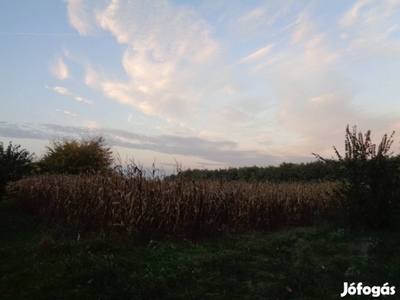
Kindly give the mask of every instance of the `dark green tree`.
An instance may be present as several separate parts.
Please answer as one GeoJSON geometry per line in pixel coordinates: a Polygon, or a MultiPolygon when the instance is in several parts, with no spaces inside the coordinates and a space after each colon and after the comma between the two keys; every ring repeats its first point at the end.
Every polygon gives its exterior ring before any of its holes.
{"type": "Polygon", "coordinates": [[[111,170],[111,166],[113,161],[111,148],[107,145],[102,137],[96,138],[83,138],[79,140],[68,138],[58,141],[53,141],[50,146],[46,147],[47,151],[44,156],[39,162],[42,172],[59,173],[78,174],[88,172],[106,172],[111,170]]]}
{"type": "MultiPolygon", "coordinates": [[[[400,172],[400,166],[398,157],[393,157],[389,151],[393,141],[394,131],[390,137],[385,134],[378,146],[371,142],[371,133],[370,129],[364,136],[360,131],[358,134],[356,126],[354,126],[352,132],[347,125],[345,139],[345,154],[343,157],[334,146],[334,149],[338,159],[329,163],[339,165],[341,183],[338,189],[339,194],[345,196],[342,200],[344,223],[351,227],[374,228],[384,228],[395,224],[399,219],[400,191],[400,184],[399,180],[400,172]]],[[[313,153],[318,159],[329,162],[329,161],[316,154],[313,153]]]]}
{"type": "Polygon", "coordinates": [[[6,149],[1,141],[0,143],[0,201],[3,194],[4,194],[5,188],[8,182],[15,181],[20,179],[24,176],[29,174],[32,170],[32,162],[34,158],[34,154],[30,154],[27,150],[23,149],[18,145],[13,146],[11,141],[6,149]]]}

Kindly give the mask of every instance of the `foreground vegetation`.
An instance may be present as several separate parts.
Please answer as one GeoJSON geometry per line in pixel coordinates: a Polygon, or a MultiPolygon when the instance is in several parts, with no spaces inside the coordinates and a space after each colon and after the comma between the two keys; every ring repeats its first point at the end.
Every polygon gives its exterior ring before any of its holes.
{"type": "Polygon", "coordinates": [[[6,190],[6,201],[0,201],[0,275],[0,293],[4,298],[19,299],[290,299],[339,299],[344,283],[361,282],[365,286],[400,286],[400,237],[397,232],[400,225],[400,156],[394,157],[388,152],[393,140],[385,135],[378,146],[372,143],[369,130],[364,136],[354,127],[352,133],[347,126],[344,156],[334,147],[338,160],[325,159],[317,154],[318,164],[339,173],[336,182],[292,182],[268,182],[249,179],[235,181],[230,178],[195,178],[188,172],[179,171],[177,176],[161,179],[153,168],[150,178],[134,163],[125,170],[120,166],[110,167],[110,150],[101,139],[78,142],[69,139],[55,144],[41,161],[33,163],[28,152],[12,146],[0,148],[0,192],[6,190]]]}
{"type": "Polygon", "coordinates": [[[318,220],[319,214],[333,202],[331,199],[334,183],[255,183],[218,181],[192,181],[185,178],[171,181],[147,180],[142,177],[123,178],[117,175],[106,176],[89,174],[80,176],[66,175],[36,176],[23,179],[9,185],[9,197],[29,211],[65,224],[76,226],[83,230],[96,230],[102,232],[117,232],[130,235],[146,235],[150,234],[184,236],[195,236],[214,235],[220,232],[239,232],[256,230],[271,231],[290,226],[314,226],[318,220]]]}
{"type": "Polygon", "coordinates": [[[365,285],[383,285],[386,281],[392,286],[400,287],[400,238],[398,234],[388,231],[350,232],[344,229],[331,230],[298,228],[269,234],[226,235],[222,237],[197,240],[179,239],[152,240],[150,236],[146,239],[134,240],[104,237],[98,233],[81,234],[70,227],[63,227],[23,212],[13,204],[3,201],[0,206],[0,289],[2,299],[316,299],[340,299],[339,295],[343,290],[343,282],[361,282],[365,285]]]}

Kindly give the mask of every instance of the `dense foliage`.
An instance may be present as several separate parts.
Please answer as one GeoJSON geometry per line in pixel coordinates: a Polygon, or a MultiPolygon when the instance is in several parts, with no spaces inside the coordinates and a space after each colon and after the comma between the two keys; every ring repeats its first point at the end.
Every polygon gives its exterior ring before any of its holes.
{"type": "Polygon", "coordinates": [[[107,146],[103,138],[99,136],[99,138],[88,139],[83,138],[79,141],[74,139],[64,139],[60,141],[53,141],[51,146],[47,147],[47,152],[39,162],[42,172],[77,174],[88,172],[105,172],[110,170],[113,159],[112,158],[112,152],[109,146],[107,146]]]}
{"type": "Polygon", "coordinates": [[[10,142],[6,149],[1,141],[0,143],[0,200],[6,186],[8,182],[15,181],[21,179],[25,175],[29,174],[32,169],[32,162],[34,154],[30,154],[26,149],[20,149],[21,145],[14,145],[10,142]]]}
{"type": "MultiPolygon", "coordinates": [[[[285,182],[291,181],[296,182],[329,181],[336,181],[339,177],[339,168],[337,165],[323,161],[318,161],[314,162],[297,164],[293,163],[283,163],[278,166],[258,167],[258,166],[234,168],[212,170],[190,169],[183,171],[184,175],[187,177],[195,180],[200,179],[209,179],[214,180],[225,179],[229,181],[234,180],[243,180],[249,182],[262,181],[285,182]]],[[[174,178],[177,176],[173,175],[169,178],[174,178]]]]}
{"type": "Polygon", "coordinates": [[[334,150],[339,160],[329,162],[317,154],[316,157],[323,161],[326,161],[339,166],[341,183],[336,193],[346,196],[343,201],[343,222],[351,227],[374,228],[393,227],[397,227],[400,217],[400,156],[392,156],[389,150],[393,142],[394,131],[389,139],[385,133],[378,147],[371,142],[371,131],[369,131],[363,136],[361,132],[357,134],[357,129],[354,125],[352,132],[347,125],[345,139],[345,157],[342,156],[334,146],[334,150]]]}

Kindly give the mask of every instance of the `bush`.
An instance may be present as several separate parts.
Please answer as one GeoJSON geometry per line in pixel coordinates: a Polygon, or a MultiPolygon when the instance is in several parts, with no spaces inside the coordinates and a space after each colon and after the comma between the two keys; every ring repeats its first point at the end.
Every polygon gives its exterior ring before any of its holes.
{"type": "Polygon", "coordinates": [[[52,173],[60,173],[77,174],[89,172],[104,172],[109,171],[113,160],[111,148],[106,145],[104,138],[100,137],[98,138],[77,140],[68,138],[60,141],[53,141],[51,147],[47,147],[47,152],[39,163],[42,171],[52,173]]]}
{"type": "MultiPolygon", "coordinates": [[[[393,157],[389,150],[393,142],[394,131],[388,139],[386,133],[383,137],[381,142],[377,148],[371,141],[371,131],[367,131],[364,138],[361,132],[357,134],[357,129],[354,125],[352,133],[347,125],[346,131],[345,144],[345,156],[343,157],[334,146],[334,150],[339,160],[330,162],[338,165],[341,172],[341,183],[336,193],[344,196],[342,203],[343,222],[351,228],[382,228],[392,226],[399,220],[400,190],[400,164],[399,156],[393,157]]],[[[322,161],[328,161],[317,154],[313,154],[322,161]]]]}
{"type": "Polygon", "coordinates": [[[23,149],[20,150],[20,145],[13,146],[11,141],[5,150],[3,143],[0,141],[0,200],[5,191],[5,187],[9,181],[15,181],[21,179],[25,175],[29,174],[32,169],[32,161],[35,154],[30,154],[27,150],[23,149]]]}

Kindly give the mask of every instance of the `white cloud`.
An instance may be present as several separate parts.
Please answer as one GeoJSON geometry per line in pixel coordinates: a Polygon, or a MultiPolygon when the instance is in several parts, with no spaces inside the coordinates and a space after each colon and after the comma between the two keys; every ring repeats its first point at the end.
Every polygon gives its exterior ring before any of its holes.
{"type": "Polygon", "coordinates": [[[96,87],[99,83],[99,76],[96,71],[92,68],[88,66],[86,66],[86,73],[84,81],[86,85],[87,85],[93,88],[97,88],[96,87]]]}
{"type": "MultiPolygon", "coordinates": [[[[355,94],[355,88],[350,79],[345,76],[342,68],[339,64],[343,50],[331,44],[322,20],[314,17],[314,7],[308,6],[295,14],[287,15],[281,29],[282,36],[274,41],[273,47],[263,47],[242,59],[241,62],[251,62],[255,65],[249,67],[248,74],[264,79],[264,83],[271,92],[271,109],[256,109],[259,113],[258,118],[256,112],[246,114],[244,109],[230,105],[218,111],[223,120],[237,120],[230,125],[234,132],[241,132],[241,145],[266,145],[271,149],[279,150],[286,155],[309,155],[319,149],[331,149],[331,144],[341,140],[344,126],[356,118],[363,118],[363,111],[357,111],[352,104],[352,100],[355,94]],[[244,136],[248,127],[248,135],[244,136]]],[[[227,124],[219,126],[227,129],[227,124]]]]}
{"type": "MultiPolygon", "coordinates": [[[[58,93],[71,97],[77,101],[85,103],[90,105],[94,105],[94,102],[91,100],[86,99],[69,91],[67,88],[64,87],[60,87],[59,86],[51,88],[58,93]]],[[[50,88],[48,87],[46,86],[46,88],[50,88]]]]}
{"type": "MultiPolygon", "coordinates": [[[[216,8],[208,8],[216,14],[227,9],[212,26],[206,22],[200,11],[194,11],[198,6],[172,4],[167,1],[109,1],[105,9],[97,9],[94,14],[84,7],[83,2],[71,1],[71,17],[84,14],[80,21],[71,21],[81,34],[87,34],[95,25],[111,33],[122,49],[121,64],[126,76],[121,80],[121,76],[108,71],[106,62],[78,62],[86,68],[85,83],[119,104],[128,105],[158,121],[152,128],[174,136],[201,136],[211,139],[227,135],[233,141],[240,141],[236,147],[247,147],[266,146],[287,155],[308,155],[322,148],[331,150],[331,145],[342,141],[344,126],[355,122],[367,124],[368,117],[364,111],[355,106],[354,101],[360,88],[352,79],[351,75],[359,71],[356,64],[363,60],[373,61],[384,55],[399,56],[400,44],[393,37],[399,33],[397,0],[389,0],[380,2],[358,1],[349,5],[344,13],[339,10],[327,15],[323,4],[292,1],[267,1],[257,7],[225,1],[216,8]]],[[[125,119],[131,124],[134,113],[129,115],[125,119]]],[[[75,100],[84,101],[82,97],[73,94],[75,100]]],[[[65,93],[70,91],[58,90],[65,93]]]]}
{"type": "Polygon", "coordinates": [[[69,94],[69,90],[67,88],[61,87],[55,87],[52,89],[59,93],[64,95],[68,95],[69,94]]]}
{"type": "Polygon", "coordinates": [[[87,35],[91,33],[93,29],[93,24],[91,14],[84,0],[64,0],[67,4],[67,8],[69,21],[72,27],[73,27],[78,31],[80,35],[87,35]]]}
{"type": "Polygon", "coordinates": [[[64,114],[70,115],[75,117],[78,115],[76,114],[72,113],[68,111],[64,111],[64,114]]]}
{"type": "Polygon", "coordinates": [[[305,10],[301,12],[300,12],[297,19],[294,23],[294,30],[293,30],[291,42],[294,43],[298,43],[303,41],[303,40],[307,39],[312,32],[314,28],[314,25],[310,18],[308,9],[305,10]]]}
{"type": "Polygon", "coordinates": [[[83,98],[80,96],[74,96],[74,99],[80,102],[83,102],[87,104],[94,105],[94,102],[90,100],[83,98]]]}
{"type": "Polygon", "coordinates": [[[119,43],[126,44],[126,49],[122,58],[122,64],[129,81],[118,81],[99,74],[93,67],[87,67],[85,81],[89,86],[101,89],[106,96],[122,104],[130,105],[147,114],[157,116],[169,122],[184,122],[195,108],[202,92],[210,83],[208,78],[210,70],[216,67],[216,60],[219,56],[220,46],[211,36],[211,27],[192,9],[188,6],[173,6],[167,2],[135,1],[128,2],[112,1],[105,10],[98,10],[96,14],[98,24],[102,28],[111,32],[119,43]],[[200,85],[193,88],[196,84],[200,85]]]}
{"type": "Polygon", "coordinates": [[[69,74],[68,69],[65,63],[61,57],[59,57],[55,62],[51,64],[51,71],[52,75],[61,80],[62,80],[66,79],[70,77],[69,74]]]}
{"type": "Polygon", "coordinates": [[[100,128],[100,124],[94,121],[88,120],[83,120],[81,123],[83,127],[91,130],[98,129],[100,128]]]}
{"type": "Polygon", "coordinates": [[[359,13],[360,9],[361,9],[371,1],[369,0],[360,0],[356,2],[352,7],[342,18],[339,23],[343,26],[347,27],[352,25],[356,22],[359,15],[359,13]]]}
{"type": "Polygon", "coordinates": [[[354,4],[352,8],[344,14],[339,23],[345,32],[341,34],[348,42],[346,50],[348,55],[352,55],[359,61],[370,61],[378,58],[400,56],[400,41],[396,38],[400,30],[399,21],[400,9],[399,2],[393,1],[375,1],[360,0],[354,4]]]}
{"type": "Polygon", "coordinates": [[[146,55],[149,62],[161,62],[178,58],[186,61],[193,62],[204,63],[213,57],[218,51],[218,45],[210,37],[211,29],[194,11],[188,7],[175,7],[165,1],[163,2],[140,1],[122,2],[114,0],[105,11],[97,12],[97,19],[100,25],[103,29],[108,30],[116,37],[119,43],[131,45],[134,51],[137,51],[141,55],[146,55]]]}
{"type": "Polygon", "coordinates": [[[236,9],[230,13],[231,17],[229,23],[231,31],[235,33],[234,39],[247,40],[256,38],[260,36],[269,37],[278,35],[281,32],[276,31],[276,28],[272,28],[281,18],[287,14],[293,4],[291,1],[271,1],[265,2],[258,7],[249,9],[244,3],[238,4],[235,2],[236,6],[234,6],[232,1],[226,4],[226,8],[235,7],[236,9]]]}
{"type": "Polygon", "coordinates": [[[71,111],[65,111],[67,110],[64,111],[60,109],[57,109],[58,112],[61,112],[67,115],[69,115],[74,117],[79,116],[77,114],[73,113],[69,112],[71,111]]]}
{"type": "Polygon", "coordinates": [[[267,55],[269,53],[270,53],[274,45],[275,44],[270,44],[256,51],[240,60],[240,62],[252,62],[260,59],[267,55]]]}
{"type": "MultiPolygon", "coordinates": [[[[134,1],[129,3],[116,1],[112,1],[105,11],[96,13],[100,26],[114,34],[118,42],[128,45],[121,61],[130,80],[123,82],[110,79],[89,68],[86,77],[86,83],[99,88],[110,98],[122,104],[130,105],[147,114],[157,116],[169,122],[168,126],[160,125],[155,128],[170,134],[180,134],[187,136],[191,134],[213,132],[213,128],[217,127],[217,134],[228,134],[233,138],[249,144],[273,144],[280,139],[272,135],[260,139],[260,134],[268,125],[284,127],[285,136],[299,138],[310,133],[312,129],[304,116],[310,109],[311,100],[330,93],[342,79],[333,69],[332,64],[337,58],[337,53],[329,48],[324,35],[317,31],[309,7],[300,12],[285,30],[290,29],[290,35],[278,43],[266,43],[238,62],[256,64],[250,71],[255,72],[266,80],[275,97],[273,101],[278,107],[272,110],[262,107],[249,112],[250,102],[232,104],[232,97],[246,92],[246,88],[236,89],[235,76],[229,74],[237,71],[235,66],[230,69],[223,66],[219,71],[209,63],[219,52],[218,43],[211,38],[210,29],[189,7],[173,7],[166,2],[157,5],[134,1]],[[303,82],[314,81],[314,76],[321,79],[320,83],[303,88],[303,82]],[[282,51],[283,43],[296,43],[295,47],[282,51]],[[204,55],[205,49],[211,49],[212,56],[204,55]],[[278,121],[272,122],[274,112],[279,115],[278,121]],[[191,125],[181,127],[177,124],[187,122],[191,125]],[[203,110],[208,111],[208,115],[201,114],[203,110]],[[298,98],[296,106],[292,98],[298,98]],[[280,109],[287,114],[278,114],[280,109]],[[214,96],[218,101],[213,103],[214,96]],[[195,120],[204,119],[201,123],[195,120]],[[226,97],[218,99],[219,95],[226,97]]],[[[242,22],[261,22],[265,14],[280,16],[288,9],[284,5],[268,12],[264,7],[251,11],[243,18],[242,22]]],[[[312,108],[322,115],[324,110],[331,111],[332,107],[312,108]]],[[[340,101],[337,108],[349,108],[340,101]]],[[[327,128],[331,128],[334,119],[329,119],[327,128]]],[[[289,141],[280,144],[294,144],[296,140],[289,141]]]]}
{"type": "Polygon", "coordinates": [[[127,118],[127,122],[130,123],[131,123],[131,122],[133,115],[130,113],[127,118]]]}

